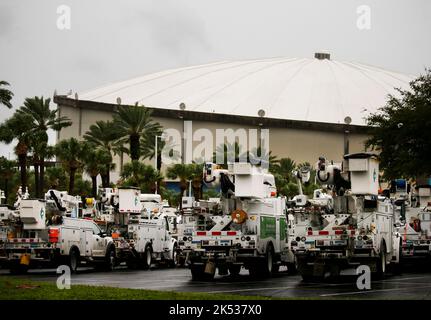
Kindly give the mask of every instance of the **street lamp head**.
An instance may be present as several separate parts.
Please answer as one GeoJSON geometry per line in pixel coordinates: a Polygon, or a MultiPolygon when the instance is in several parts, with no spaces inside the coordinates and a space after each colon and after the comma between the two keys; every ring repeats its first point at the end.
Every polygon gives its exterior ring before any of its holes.
{"type": "Polygon", "coordinates": [[[179,106],[180,110],[185,110],[186,108],[185,102],[184,104],[182,101],[182,104],[181,102],[179,106]]]}
{"type": "Polygon", "coordinates": [[[259,109],[258,112],[258,116],[262,118],[263,117],[265,116],[265,110],[263,109],[259,109]]]}
{"type": "Polygon", "coordinates": [[[350,116],[346,116],[344,119],[344,123],[348,125],[351,124],[352,120],[350,116]]]}

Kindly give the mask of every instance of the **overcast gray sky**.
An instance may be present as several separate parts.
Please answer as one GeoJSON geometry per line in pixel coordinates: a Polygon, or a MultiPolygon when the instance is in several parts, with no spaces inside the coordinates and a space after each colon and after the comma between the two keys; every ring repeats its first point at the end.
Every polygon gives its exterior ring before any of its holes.
{"type": "MultiPolygon", "coordinates": [[[[106,0],[79,1],[53,0],[1,0],[0,7],[0,80],[9,81],[15,95],[13,102],[15,108],[21,105],[25,97],[37,95],[51,97],[55,89],[60,94],[71,90],[80,91],[160,70],[228,59],[234,60],[280,56],[293,57],[312,57],[315,51],[322,49],[330,51],[333,59],[360,62],[415,75],[421,73],[425,67],[431,67],[431,1],[427,0],[320,0],[289,1],[285,0],[125,0],[120,1],[106,0]],[[62,4],[71,8],[71,30],[61,30],[57,29],[57,9],[62,4]],[[371,25],[369,30],[360,30],[357,26],[358,17],[357,8],[362,5],[368,5],[371,10],[371,25]]],[[[0,122],[12,114],[6,107],[0,107],[0,122]]],[[[7,155],[12,149],[1,144],[1,155],[7,155]]]]}

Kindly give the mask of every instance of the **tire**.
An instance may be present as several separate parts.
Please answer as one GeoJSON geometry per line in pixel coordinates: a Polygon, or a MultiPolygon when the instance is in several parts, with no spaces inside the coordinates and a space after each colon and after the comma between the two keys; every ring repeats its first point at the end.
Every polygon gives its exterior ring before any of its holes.
{"type": "Polygon", "coordinates": [[[69,255],[68,260],[68,266],[70,267],[71,273],[76,273],[79,265],[80,259],[80,255],[78,249],[74,248],[72,248],[69,255]]]}
{"type": "Polygon", "coordinates": [[[229,273],[232,277],[237,277],[239,274],[241,270],[241,265],[235,265],[233,264],[228,267],[229,273]]]}
{"type": "Polygon", "coordinates": [[[152,253],[153,251],[151,245],[147,245],[145,250],[144,253],[143,258],[143,262],[142,264],[144,269],[147,270],[151,267],[152,261],[152,253]]]}
{"type": "Polygon", "coordinates": [[[173,268],[176,268],[178,264],[179,263],[177,253],[178,255],[177,248],[175,245],[173,248],[171,260],[169,263],[169,266],[173,268]]]}
{"type": "Polygon", "coordinates": [[[403,261],[402,244],[402,239],[400,239],[399,250],[399,263],[393,266],[394,274],[398,275],[402,274],[403,265],[403,261]]]}
{"type": "Polygon", "coordinates": [[[257,279],[270,277],[274,269],[274,253],[273,248],[271,243],[267,247],[264,260],[256,262],[249,266],[249,273],[252,278],[259,278],[257,279]]]}
{"type": "Polygon", "coordinates": [[[386,261],[386,246],[383,242],[380,249],[379,257],[377,263],[377,271],[375,275],[377,277],[375,278],[380,280],[384,278],[386,273],[386,266],[387,268],[386,261]]]}
{"type": "Polygon", "coordinates": [[[108,251],[105,258],[104,269],[107,271],[112,271],[115,269],[116,263],[116,253],[114,248],[112,247],[111,246],[108,250],[108,251]]]}
{"type": "Polygon", "coordinates": [[[273,273],[274,267],[274,252],[273,248],[271,244],[270,243],[267,247],[266,251],[265,258],[264,262],[262,266],[262,274],[264,277],[268,277],[273,273]]]}

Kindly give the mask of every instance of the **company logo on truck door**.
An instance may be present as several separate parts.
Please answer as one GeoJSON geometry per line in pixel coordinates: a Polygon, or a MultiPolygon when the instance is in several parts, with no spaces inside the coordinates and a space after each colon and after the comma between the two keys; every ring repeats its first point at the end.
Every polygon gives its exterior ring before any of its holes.
{"type": "Polygon", "coordinates": [[[43,208],[41,208],[40,213],[40,218],[43,219],[44,219],[45,213],[45,212],[43,208]]]}
{"type": "Polygon", "coordinates": [[[260,237],[263,238],[268,238],[270,237],[275,238],[276,236],[276,221],[275,217],[266,217],[262,216],[260,219],[260,237]]]}
{"type": "Polygon", "coordinates": [[[280,228],[280,240],[285,240],[287,236],[287,226],[286,219],[284,218],[280,218],[279,222],[280,228]]]}

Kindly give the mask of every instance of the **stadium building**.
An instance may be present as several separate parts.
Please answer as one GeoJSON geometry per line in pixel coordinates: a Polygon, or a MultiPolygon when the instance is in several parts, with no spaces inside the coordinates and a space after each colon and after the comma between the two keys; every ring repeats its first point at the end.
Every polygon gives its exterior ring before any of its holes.
{"type": "MultiPolygon", "coordinates": [[[[57,95],[53,98],[59,108],[60,115],[69,117],[73,122],[73,126],[63,129],[58,136],[58,140],[74,137],[81,139],[90,126],[98,120],[110,120],[118,105],[144,105],[153,110],[153,118],[164,127],[183,131],[185,121],[192,121],[192,131],[204,128],[208,129],[215,135],[215,129],[269,129],[269,148],[276,157],[289,157],[296,161],[314,163],[321,154],[329,159],[340,160],[342,156],[347,132],[351,152],[363,151],[366,132],[365,117],[384,105],[389,94],[397,95],[395,88],[407,89],[414,77],[359,63],[333,61],[328,53],[316,53],[314,58],[276,58],[241,61],[225,61],[164,71],[65,96],[57,95]]],[[[114,182],[123,161],[117,156],[117,170],[113,174],[114,182]]]]}

